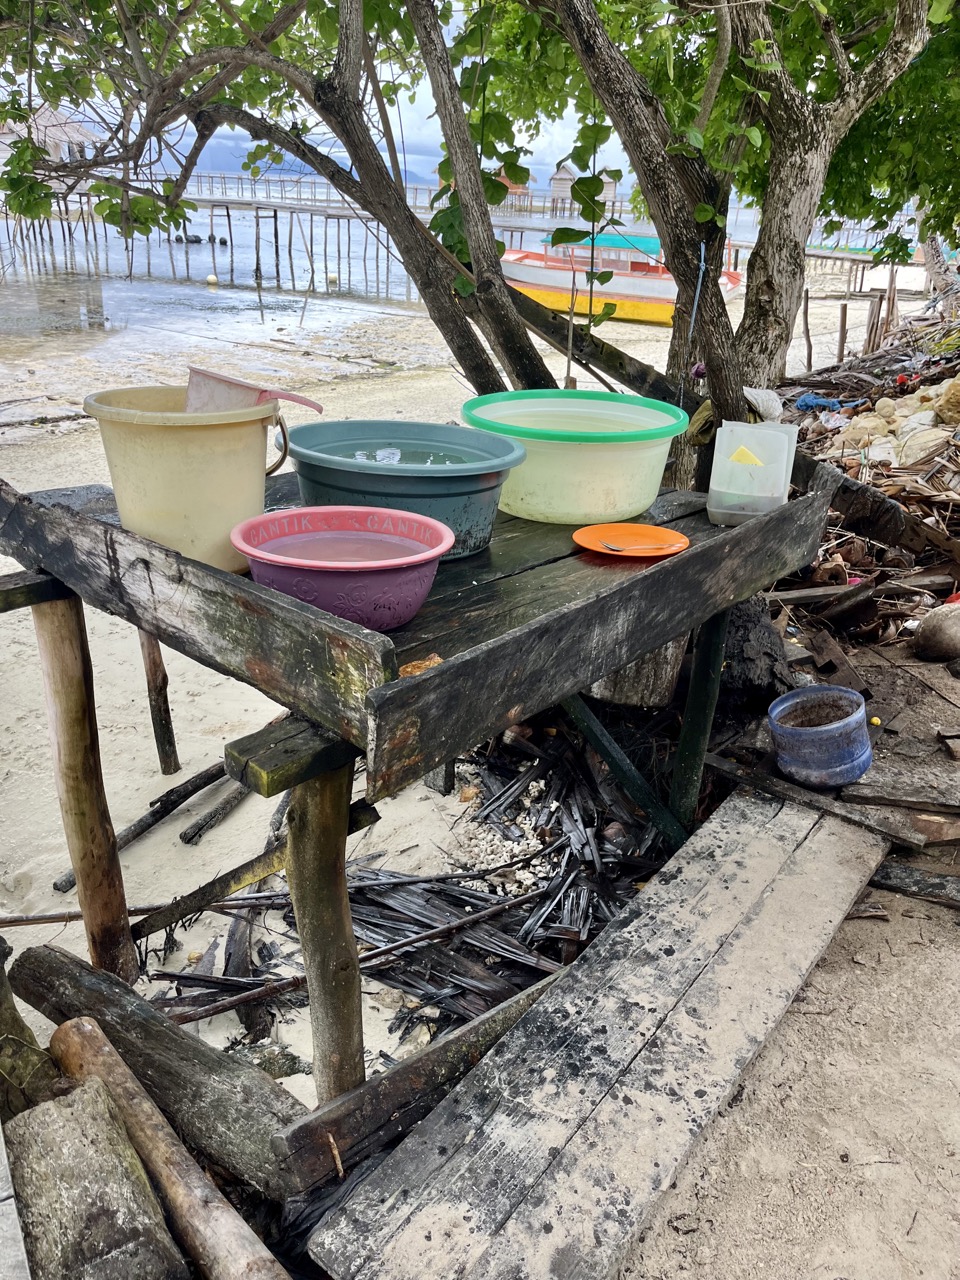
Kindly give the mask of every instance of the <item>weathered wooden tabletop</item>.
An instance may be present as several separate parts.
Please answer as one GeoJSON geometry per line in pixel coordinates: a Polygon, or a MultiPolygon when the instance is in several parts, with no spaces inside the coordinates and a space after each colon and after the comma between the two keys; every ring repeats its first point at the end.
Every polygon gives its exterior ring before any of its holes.
{"type": "MultiPolygon", "coordinates": [[[[237,575],[206,567],[119,528],[111,493],[103,487],[49,491],[26,498],[0,480],[0,551],[65,583],[87,603],[124,618],[203,664],[242,680],[366,751],[370,800],[394,793],[458,752],[610,674],[808,562],[816,553],[837,474],[822,467],[807,495],[736,528],[720,529],[708,524],[702,494],[664,493],[644,519],[679,529],[691,539],[686,552],[661,562],[604,557],[577,549],[570,528],[499,517],[490,548],[474,556],[442,565],[426,604],[408,625],[386,636],[333,617],[237,575]],[[402,665],[435,654],[443,661],[418,675],[399,677],[402,665]]],[[[295,476],[276,477],[268,492],[269,507],[297,504],[295,476]]]]}

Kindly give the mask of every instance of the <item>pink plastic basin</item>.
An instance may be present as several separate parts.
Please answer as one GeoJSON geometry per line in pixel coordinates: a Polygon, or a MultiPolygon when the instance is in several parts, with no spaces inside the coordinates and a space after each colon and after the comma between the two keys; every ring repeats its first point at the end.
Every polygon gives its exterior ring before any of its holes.
{"type": "Polygon", "coordinates": [[[378,507],[335,506],[295,508],[254,517],[236,526],[231,535],[232,545],[249,560],[253,580],[372,630],[385,631],[403,625],[417,613],[432,586],[440,559],[454,544],[454,532],[435,519],[403,511],[378,507]]]}

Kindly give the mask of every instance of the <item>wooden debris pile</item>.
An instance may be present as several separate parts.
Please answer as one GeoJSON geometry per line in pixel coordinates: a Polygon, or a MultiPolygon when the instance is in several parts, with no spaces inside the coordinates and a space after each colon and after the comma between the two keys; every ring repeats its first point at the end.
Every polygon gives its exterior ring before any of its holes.
{"type": "MultiPolygon", "coordinates": [[[[463,869],[435,875],[409,875],[368,867],[379,855],[370,853],[348,864],[349,899],[362,972],[407,996],[389,1027],[401,1042],[420,1025],[432,1035],[484,1014],[574,959],[664,860],[654,830],[613,782],[601,760],[565,725],[546,724],[514,728],[460,765],[464,811],[446,855],[463,863],[463,869]]],[[[165,985],[152,1000],[177,1022],[199,1021],[234,1008],[238,1013],[256,1004],[273,1004],[288,1010],[306,1003],[305,986],[292,905],[282,877],[276,877],[263,892],[239,894],[225,906],[264,913],[254,930],[247,972],[216,973],[209,949],[189,970],[154,969],[149,977],[165,985]]],[[[382,1051],[367,1067],[376,1069],[393,1058],[382,1051]]]]}
{"type": "Polygon", "coordinates": [[[925,520],[954,535],[960,532],[960,321],[917,324],[916,317],[892,334],[882,350],[806,377],[802,386],[793,384],[779,388],[786,403],[783,419],[799,423],[801,444],[809,452],[842,468],[847,474],[882,491],[925,520]]]}

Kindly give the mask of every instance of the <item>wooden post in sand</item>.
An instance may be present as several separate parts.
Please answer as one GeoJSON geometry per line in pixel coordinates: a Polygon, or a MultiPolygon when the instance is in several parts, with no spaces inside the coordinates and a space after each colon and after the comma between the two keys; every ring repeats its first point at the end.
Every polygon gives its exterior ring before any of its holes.
{"type": "Polygon", "coordinates": [[[169,681],[158,640],[150,633],[140,630],[138,634],[145,672],[153,730],[162,774],[170,775],[181,770],[167,693],[169,681]]]}
{"type": "Polygon", "coordinates": [[[94,966],[109,971],[128,982],[136,981],[139,971],[137,952],[131,936],[117,846],[103,785],[93,690],[93,677],[81,600],[77,596],[32,607],[43,678],[56,784],[66,840],[76,878],[89,951],[94,966]]]}
{"type": "Polygon", "coordinates": [[[345,853],[353,770],[353,762],[294,786],[288,813],[289,836],[285,866],[302,948],[308,988],[313,1044],[313,1073],[320,1105],[363,1082],[365,1078],[361,1013],[359,964],[347,893],[345,853]]]}

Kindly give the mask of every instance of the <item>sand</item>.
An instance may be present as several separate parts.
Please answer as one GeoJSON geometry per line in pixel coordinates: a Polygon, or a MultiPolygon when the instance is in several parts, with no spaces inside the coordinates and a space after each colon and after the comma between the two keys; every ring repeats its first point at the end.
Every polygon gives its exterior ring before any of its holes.
{"type": "MultiPolygon", "coordinates": [[[[807,985],[659,1210],[631,1264],[630,1276],[665,1280],[691,1273],[710,1280],[763,1276],[767,1280],[890,1280],[960,1276],[958,1053],[955,1010],[960,996],[960,919],[945,909],[878,894],[889,907],[890,922],[846,922],[807,985]]],[[[327,415],[455,419],[467,393],[429,319],[420,310],[312,302],[303,329],[298,326],[299,304],[265,318],[194,308],[190,292],[162,311],[124,306],[124,290],[113,285],[110,330],[49,336],[20,334],[0,359],[7,404],[0,407],[0,475],[22,490],[108,480],[97,429],[80,416],[84,394],[107,387],[181,381],[190,362],[281,384],[324,402],[327,415]]],[[[147,810],[150,798],[221,756],[223,742],[264,725],[277,708],[256,692],[167,651],[172,711],[184,770],[176,779],[163,779],[157,768],[135,632],[127,625],[88,609],[106,788],[116,827],[121,828],[147,810]]],[[[43,912],[75,905],[75,894],[54,894],[50,882],[67,864],[54,789],[31,619],[23,612],[0,618],[0,912],[43,912]]],[[[159,903],[254,855],[262,846],[273,803],[252,797],[195,848],[180,844],[177,833],[215,798],[211,791],[185,808],[121,855],[130,904],[159,903]]],[[[384,852],[374,863],[437,871],[470,860],[458,797],[443,799],[417,786],[381,806],[382,822],[352,840],[352,855],[384,852]]],[[[401,997],[365,980],[364,1018],[370,1066],[381,1048],[398,1048],[386,1027],[401,997]]],[[[668,332],[610,324],[605,335],[663,367],[668,332]]],[[[47,941],[84,953],[82,928],[72,924],[7,930],[15,949],[47,941]]],[[[834,359],[838,301],[813,303],[815,363],[834,359]]],[[[167,963],[177,968],[227,927],[222,917],[204,916],[167,963]]],[[[309,1057],[305,1019],[299,1013],[278,1027],[279,1038],[309,1057]]],[[[221,1045],[237,1034],[238,1025],[226,1016],[200,1030],[221,1045]]],[[[312,1081],[301,1074],[285,1084],[312,1104],[312,1081]]],[[[865,304],[852,304],[851,330],[862,324],[865,304]]],[[[802,341],[790,357],[794,371],[802,367],[802,341]]]]}

